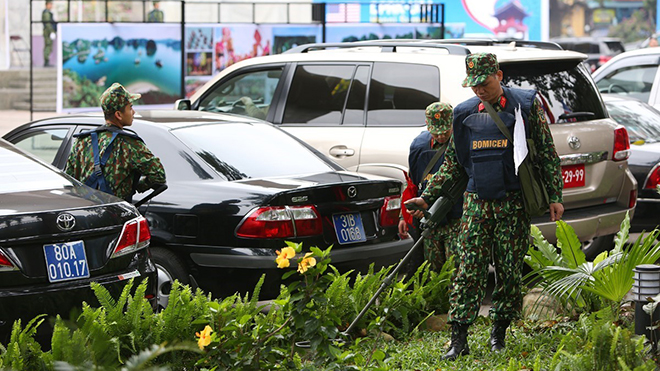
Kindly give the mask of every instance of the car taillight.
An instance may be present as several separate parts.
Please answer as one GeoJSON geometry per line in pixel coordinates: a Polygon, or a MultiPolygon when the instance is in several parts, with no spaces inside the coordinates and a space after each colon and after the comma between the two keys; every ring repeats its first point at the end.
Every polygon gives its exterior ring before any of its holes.
{"type": "Polygon", "coordinates": [[[614,146],[612,160],[615,161],[622,161],[628,159],[630,155],[630,146],[629,137],[627,131],[624,127],[620,127],[614,130],[614,146]]]}
{"type": "Polygon", "coordinates": [[[644,188],[645,189],[656,189],[656,188],[660,182],[660,166],[656,165],[651,171],[645,183],[644,188]]]}
{"type": "Polygon", "coordinates": [[[630,196],[629,201],[628,208],[631,209],[634,207],[635,207],[637,200],[637,189],[635,189],[630,191],[630,196]]]}
{"type": "Polygon", "coordinates": [[[12,270],[15,268],[12,262],[8,259],[6,255],[0,251],[0,271],[3,270],[12,270]]]}
{"type": "Polygon", "coordinates": [[[599,59],[599,66],[607,62],[611,59],[612,59],[612,56],[602,55],[601,55],[599,59]]]}
{"type": "Polygon", "coordinates": [[[236,236],[250,238],[280,238],[297,237],[318,235],[322,234],[322,223],[318,212],[314,206],[310,205],[304,206],[291,206],[263,207],[256,209],[249,213],[248,217],[243,220],[237,229],[236,236]]]}
{"type": "Polygon", "coordinates": [[[118,257],[130,253],[148,246],[151,238],[150,232],[147,220],[141,216],[125,223],[124,225],[118,242],[111,257],[112,258],[118,257]]]}
{"type": "Polygon", "coordinates": [[[398,196],[389,196],[391,197],[386,197],[380,213],[380,224],[382,227],[386,227],[398,225],[401,205],[401,198],[398,196]]]}

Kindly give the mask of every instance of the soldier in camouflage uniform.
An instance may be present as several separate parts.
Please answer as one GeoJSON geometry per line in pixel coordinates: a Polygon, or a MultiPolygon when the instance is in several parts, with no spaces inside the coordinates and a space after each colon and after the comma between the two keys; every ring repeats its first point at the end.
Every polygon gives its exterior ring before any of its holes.
{"type": "MultiPolygon", "coordinates": [[[[427,131],[420,133],[411,143],[408,161],[410,180],[417,185],[418,193],[419,197],[426,187],[429,180],[442,164],[449,139],[451,135],[451,126],[453,118],[453,108],[450,104],[441,102],[430,103],[425,111],[427,131]],[[437,151],[441,151],[440,157],[436,159],[437,151]],[[429,169],[430,162],[433,162],[429,169]]],[[[452,209],[449,215],[437,230],[424,239],[424,257],[434,271],[439,272],[448,258],[455,255],[458,231],[462,209],[462,199],[452,209]]],[[[399,224],[399,232],[402,237],[408,237],[409,228],[402,215],[399,224]]],[[[415,227],[419,227],[419,223],[415,223],[415,227]]],[[[408,211],[402,208],[402,213],[408,211]]]]}
{"type": "Polygon", "coordinates": [[[52,9],[53,5],[52,1],[48,0],[45,4],[45,8],[42,13],[43,32],[44,44],[43,54],[44,60],[44,67],[50,67],[50,56],[52,52],[53,39],[51,35],[55,34],[56,27],[56,23],[53,16],[52,9]]]}
{"type": "MultiPolygon", "coordinates": [[[[132,125],[134,113],[132,103],[140,98],[140,94],[130,94],[121,84],[115,83],[100,96],[101,105],[105,116],[106,124],[95,131],[98,136],[99,157],[103,155],[111,140],[113,133],[118,134],[113,142],[112,152],[109,156],[102,172],[106,182],[114,195],[130,202],[135,191],[142,192],[157,184],[166,184],[165,172],[159,158],[155,157],[140,137],[123,129],[124,127],[132,125]]],[[[82,182],[86,182],[94,172],[94,160],[91,131],[79,134],[67,161],[65,172],[82,182]]]]}
{"type": "Polygon", "coordinates": [[[153,1],[153,5],[154,9],[153,10],[149,12],[147,21],[153,23],[163,23],[164,21],[164,15],[163,11],[159,9],[159,1],[153,1]]]}
{"type": "Polygon", "coordinates": [[[477,53],[466,56],[466,77],[462,86],[471,87],[476,96],[458,105],[454,110],[453,131],[445,161],[420,198],[409,200],[425,208],[438,197],[437,192],[443,182],[451,182],[465,171],[470,178],[465,194],[459,239],[460,263],[451,285],[449,321],[452,325],[451,347],[443,359],[452,360],[469,352],[467,337],[468,326],[476,319],[480,305],[485,295],[489,262],[494,262],[496,283],[492,297],[493,303],[490,313],[493,320],[490,342],[492,351],[500,351],[504,348],[506,331],[511,321],[519,316],[522,304],[521,288],[523,259],[529,247],[530,216],[525,210],[513,159],[513,148],[486,111],[482,101],[490,102],[511,132],[516,121],[513,110],[520,109],[525,125],[527,137],[533,139],[537,149],[543,178],[551,203],[549,208],[551,221],[559,220],[563,214],[562,195],[563,183],[559,161],[541,103],[536,97],[536,91],[503,87],[501,83],[503,75],[495,56],[489,53],[477,53]]]}

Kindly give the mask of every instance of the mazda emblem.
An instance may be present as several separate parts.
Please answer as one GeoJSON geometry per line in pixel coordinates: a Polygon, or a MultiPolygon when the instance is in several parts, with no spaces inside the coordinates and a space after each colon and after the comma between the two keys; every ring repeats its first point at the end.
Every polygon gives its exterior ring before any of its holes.
{"type": "Polygon", "coordinates": [[[66,232],[69,231],[73,229],[75,225],[75,218],[72,214],[66,213],[62,213],[57,216],[56,220],[56,224],[59,230],[66,232]]]}
{"type": "Polygon", "coordinates": [[[569,136],[567,140],[568,142],[569,147],[574,150],[576,150],[580,148],[581,144],[579,138],[578,138],[574,136],[569,136]]]}
{"type": "Polygon", "coordinates": [[[349,198],[353,198],[356,197],[357,193],[357,190],[355,186],[350,186],[347,190],[347,194],[349,198]]]}

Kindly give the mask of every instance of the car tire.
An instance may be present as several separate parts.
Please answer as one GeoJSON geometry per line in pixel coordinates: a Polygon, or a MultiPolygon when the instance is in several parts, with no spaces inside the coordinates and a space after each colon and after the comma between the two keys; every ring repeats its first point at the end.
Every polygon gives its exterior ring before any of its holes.
{"type": "Polygon", "coordinates": [[[173,282],[177,280],[182,284],[188,285],[189,281],[188,274],[184,265],[176,255],[167,249],[159,247],[153,247],[151,250],[151,258],[157,270],[157,310],[159,311],[167,307],[169,300],[169,296],[173,282]]]}
{"type": "Polygon", "coordinates": [[[584,242],[583,243],[582,249],[585,254],[587,260],[592,261],[602,252],[611,250],[614,246],[614,240],[615,234],[606,235],[593,238],[595,239],[584,242]]]}

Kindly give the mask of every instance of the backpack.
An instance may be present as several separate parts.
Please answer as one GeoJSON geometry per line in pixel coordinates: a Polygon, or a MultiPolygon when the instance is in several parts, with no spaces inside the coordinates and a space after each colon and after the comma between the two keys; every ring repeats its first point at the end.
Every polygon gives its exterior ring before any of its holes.
{"type": "Polygon", "coordinates": [[[94,160],[94,171],[90,177],[83,183],[90,187],[112,195],[114,195],[113,191],[110,187],[103,173],[103,169],[113,149],[114,141],[118,134],[117,132],[113,132],[109,143],[101,159],[99,156],[98,133],[94,131],[90,133],[91,137],[94,160]]]}

